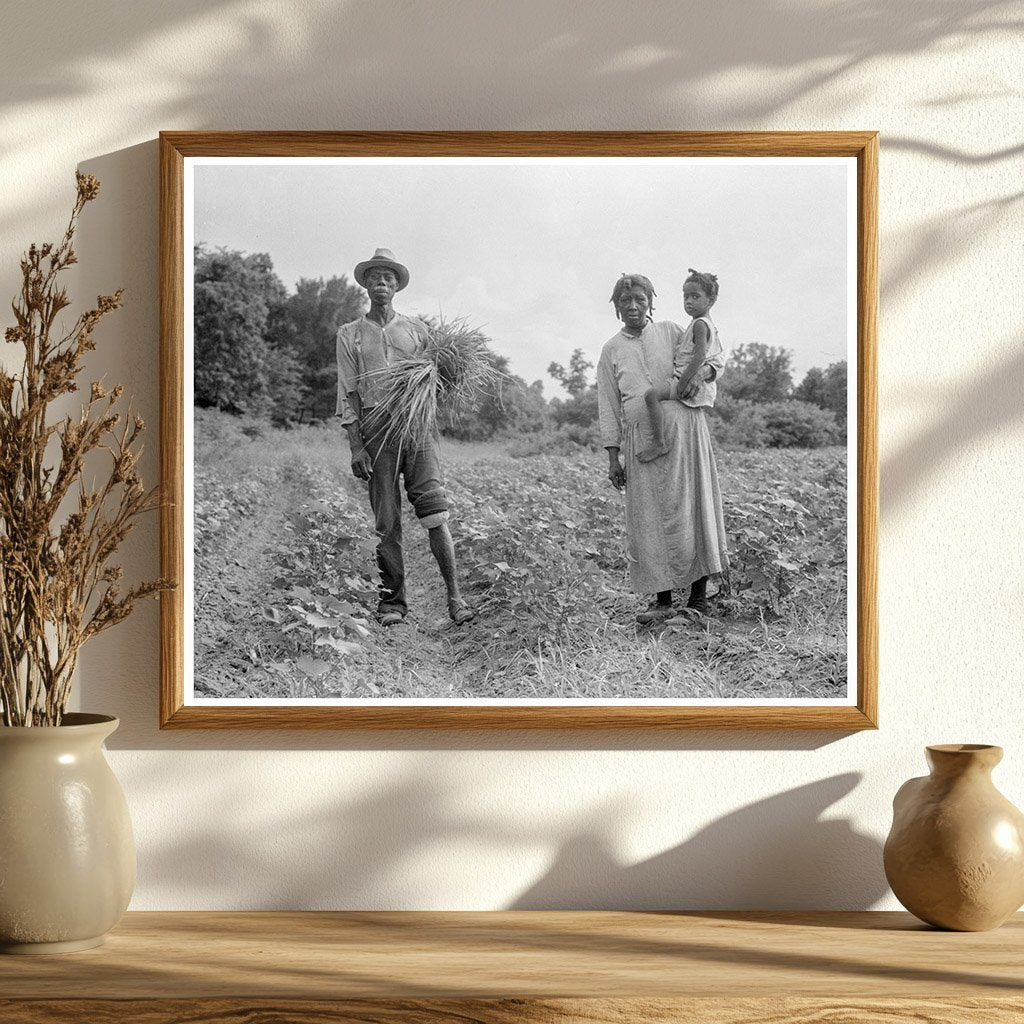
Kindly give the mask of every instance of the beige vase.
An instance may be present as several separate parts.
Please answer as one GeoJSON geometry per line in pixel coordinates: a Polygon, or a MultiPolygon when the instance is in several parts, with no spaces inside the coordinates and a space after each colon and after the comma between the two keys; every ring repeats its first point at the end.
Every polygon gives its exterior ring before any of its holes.
{"type": "Polygon", "coordinates": [[[895,795],[892,828],[884,848],[884,870],[893,892],[906,909],[929,924],[950,930],[981,931],[998,927],[1024,904],[1024,816],[993,785],[990,773],[1003,756],[1002,748],[986,745],[940,745],[926,747],[932,774],[907,781],[895,795]]]}
{"type": "Polygon", "coordinates": [[[102,743],[119,725],[115,717],[68,713],[59,727],[0,727],[0,951],[11,953],[58,953],[87,949],[100,944],[125,911],[133,891],[136,865],[132,830],[125,796],[105,757],[102,743]]]}

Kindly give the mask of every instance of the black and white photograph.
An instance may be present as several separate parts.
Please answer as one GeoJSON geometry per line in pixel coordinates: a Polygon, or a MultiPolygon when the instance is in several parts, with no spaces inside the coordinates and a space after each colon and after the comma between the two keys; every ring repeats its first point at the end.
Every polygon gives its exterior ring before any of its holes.
{"type": "Polygon", "coordinates": [[[851,156],[731,157],[399,157],[370,155],[327,157],[186,157],[183,188],[184,704],[189,705],[448,705],[853,706],[857,698],[858,203],[856,158],[851,156]]]}

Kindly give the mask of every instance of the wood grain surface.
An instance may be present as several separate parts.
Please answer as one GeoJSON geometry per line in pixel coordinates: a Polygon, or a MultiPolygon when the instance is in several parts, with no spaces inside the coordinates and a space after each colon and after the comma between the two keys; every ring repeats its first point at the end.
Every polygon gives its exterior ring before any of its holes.
{"type": "Polygon", "coordinates": [[[680,707],[620,704],[612,706],[444,706],[265,707],[248,704],[186,707],[184,701],[184,594],[181,587],[161,593],[161,728],[492,729],[687,729],[856,730],[877,728],[877,576],[878,472],[876,395],[878,277],[877,222],[878,132],[868,131],[828,132],[332,132],[160,132],[161,462],[164,497],[161,528],[162,575],[180,583],[183,578],[184,509],[183,280],[183,193],[186,158],[208,156],[635,156],[856,157],[858,170],[857,292],[858,296],[857,395],[859,430],[857,449],[857,530],[858,546],[857,639],[859,655],[856,707],[731,705],[680,707]]]}
{"type": "Polygon", "coordinates": [[[564,912],[453,913],[129,913],[103,946],[67,956],[0,956],[0,1021],[20,1022],[215,1022],[222,1024],[343,1021],[456,1022],[661,1022],[704,1021],[722,1024],[787,1021],[837,1024],[902,1020],[945,1022],[984,1021],[994,1024],[1024,1020],[1024,913],[992,933],[956,933],[931,930],[906,913],[782,914],[564,912]]]}
{"type": "Polygon", "coordinates": [[[877,131],[772,132],[740,131],[634,132],[608,131],[569,132],[553,131],[477,131],[459,132],[429,131],[343,132],[307,131],[161,131],[161,141],[183,156],[277,156],[294,157],[365,156],[638,156],[860,156],[866,147],[877,144],[877,131]]]}
{"type": "Polygon", "coordinates": [[[356,999],[343,1001],[292,1000],[264,1000],[242,1003],[237,1000],[209,1000],[198,1004],[192,1000],[83,1000],[73,1004],[44,1000],[33,1002],[0,999],[0,1018],[11,1024],[329,1024],[335,1022],[414,1024],[897,1024],[902,1021],[923,1024],[1020,1024],[1024,1016],[1019,999],[907,1000],[853,1000],[826,1004],[819,1000],[781,998],[769,1000],[720,998],[699,1000],[657,999],[601,1000],[412,1000],[388,1001],[356,999]]]}
{"type": "Polygon", "coordinates": [[[182,155],[162,139],[159,150],[161,191],[160,204],[160,315],[161,347],[160,391],[161,533],[161,575],[176,584],[175,589],[161,592],[161,672],[160,719],[165,722],[184,702],[184,523],[184,316],[183,163],[182,155]]]}
{"type": "Polygon", "coordinates": [[[103,945],[74,955],[0,957],[0,993],[4,998],[151,999],[249,997],[253,999],[485,999],[844,998],[1024,996],[1024,913],[997,930],[979,933],[942,932],[924,925],[907,913],[674,913],[518,911],[484,912],[129,912],[103,945]]]}

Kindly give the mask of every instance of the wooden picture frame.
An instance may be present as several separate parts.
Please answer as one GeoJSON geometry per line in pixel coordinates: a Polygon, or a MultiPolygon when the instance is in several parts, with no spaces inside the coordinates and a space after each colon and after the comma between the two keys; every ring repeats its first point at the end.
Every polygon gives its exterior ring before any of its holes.
{"type": "MultiPolygon", "coordinates": [[[[179,585],[161,595],[161,728],[498,729],[754,729],[855,730],[877,728],[877,602],[878,461],[876,431],[877,211],[878,134],[866,131],[836,132],[232,132],[162,132],[160,136],[161,469],[164,500],[161,522],[162,573],[179,585]],[[198,703],[186,693],[187,588],[185,547],[187,536],[186,424],[191,396],[186,394],[186,227],[185,194],[192,162],[206,158],[278,158],[289,161],[308,158],[421,158],[693,158],[751,162],[783,158],[852,160],[850,196],[855,196],[855,240],[847,238],[848,251],[855,254],[855,322],[851,311],[849,339],[855,329],[856,353],[847,348],[857,430],[848,449],[851,456],[848,488],[857,495],[846,516],[855,518],[856,555],[848,554],[851,572],[855,566],[855,618],[846,627],[855,636],[856,666],[843,703],[731,701],[698,705],[610,699],[602,703],[575,702],[397,703],[257,703],[247,700],[198,703]]],[[[349,262],[370,255],[359,251],[349,262]]],[[[635,268],[615,266],[616,273],[635,268]]]]}

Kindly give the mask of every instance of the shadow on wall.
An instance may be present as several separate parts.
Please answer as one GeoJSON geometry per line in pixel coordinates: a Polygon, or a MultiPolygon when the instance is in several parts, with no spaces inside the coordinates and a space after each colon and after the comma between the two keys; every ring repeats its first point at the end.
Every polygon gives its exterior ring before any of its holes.
{"type": "MultiPolygon", "coordinates": [[[[39,192],[39,171],[67,161],[69,141],[59,119],[88,126],[90,144],[101,153],[163,129],[557,128],[567,124],[617,129],[815,127],[817,118],[793,107],[825,89],[822,126],[835,126],[865,95],[873,81],[843,81],[843,75],[880,58],[909,58],[962,39],[1011,35],[1023,25],[1014,0],[935,0],[928,4],[823,4],[807,0],[724,0],[716,4],[647,4],[624,31],[621,7],[606,0],[590,3],[584,19],[575,0],[527,0],[502,6],[457,0],[439,11],[435,5],[304,0],[290,4],[254,4],[245,0],[180,0],[173,4],[100,0],[81,9],[41,0],[7,11],[0,46],[0,94],[6,99],[0,122],[0,154],[20,195],[35,194],[35,206],[62,209],[39,192]]],[[[18,214],[0,204],[0,238],[23,236],[18,214]]],[[[986,94],[937,96],[934,105],[1004,98],[998,88],[986,94]]],[[[905,146],[932,148],[929,141],[903,140],[905,146]]]]}
{"type": "MultiPolygon", "coordinates": [[[[0,157],[27,213],[0,199],[0,238],[23,239],[44,210],[60,218],[64,205],[43,192],[46,169],[66,164],[71,140],[62,123],[85,125],[93,152],[104,153],[162,129],[564,128],[655,129],[669,126],[706,129],[837,126],[872,86],[871,79],[845,82],[843,76],[880,58],[910,58],[956,40],[1011,34],[1022,25],[1014,0],[935,0],[928,4],[823,4],[807,0],[724,0],[716,4],[649,4],[624,27],[621,6],[602,0],[588,4],[585,19],[576,0],[527,0],[502,6],[459,0],[444,7],[383,1],[375,5],[309,0],[288,4],[254,4],[246,0],[180,0],[173,4],[100,0],[81,8],[40,0],[7,11],[0,43],[0,157]],[[793,107],[823,91],[825,104],[819,117],[793,107]]],[[[937,104],[1001,99],[998,93],[936,97],[937,104]]],[[[904,140],[904,147],[932,147],[929,141],[904,140]]]]}
{"type": "Polygon", "coordinates": [[[598,833],[582,835],[563,845],[546,875],[523,893],[510,909],[693,909],[752,910],[868,909],[888,891],[881,867],[881,847],[876,840],[855,831],[848,819],[822,820],[825,810],[851,792],[861,780],[860,773],[847,773],[795,788],[734,811],[705,828],[675,848],[634,865],[622,864],[612,853],[606,838],[598,833]]]}
{"type": "Polygon", "coordinates": [[[155,774],[135,780],[130,796],[143,807],[161,800],[188,802],[182,817],[165,805],[164,816],[182,821],[171,841],[139,850],[139,893],[150,906],[161,905],[160,893],[185,894],[200,908],[214,901],[219,909],[311,910],[418,909],[429,903],[457,909],[461,875],[458,856],[438,854],[440,845],[454,850],[533,844],[546,840],[527,824],[498,819],[484,810],[477,814],[457,785],[442,786],[423,768],[403,779],[360,785],[361,793],[350,800],[339,795],[332,803],[316,793],[332,789],[341,795],[353,787],[353,779],[337,761],[295,759],[288,766],[294,793],[312,793],[310,805],[286,810],[269,804],[258,783],[221,781],[187,794],[155,774]]]}
{"type": "MultiPolygon", "coordinates": [[[[1024,192],[992,199],[955,211],[943,210],[911,232],[909,238],[896,238],[895,257],[885,251],[880,271],[882,308],[890,296],[896,296],[915,283],[919,284],[925,272],[935,275],[943,271],[954,272],[967,247],[985,239],[998,229],[1005,226],[1006,220],[1024,200],[1024,192]]],[[[884,144],[886,151],[894,147],[889,139],[884,144]]],[[[896,140],[897,148],[901,140],[896,140]]]]}
{"type": "MultiPolygon", "coordinates": [[[[163,815],[180,823],[169,842],[140,847],[139,895],[148,906],[161,906],[162,893],[188,893],[189,905],[202,907],[215,898],[219,907],[324,910],[466,908],[504,904],[509,909],[749,910],[762,909],[868,909],[887,893],[879,843],[853,829],[848,819],[823,820],[823,815],[857,786],[862,776],[852,772],[805,785],[736,810],[667,852],[630,866],[611,854],[611,835],[622,833],[625,808],[606,801],[581,814],[595,824],[565,843],[573,823],[522,813],[519,796],[500,810],[476,810],[458,786],[434,780],[419,765],[399,781],[366,786],[357,798],[282,812],[257,799],[259,781],[224,783],[185,794],[155,774],[136,778],[130,795],[139,806],[164,806],[163,815]],[[509,892],[519,879],[530,876],[544,849],[557,850],[545,874],[517,898],[509,892]],[[160,802],[167,798],[189,802],[180,814],[160,802]],[[482,877],[475,865],[483,862],[494,877],[482,877]]],[[[312,792],[336,774],[338,791],[352,785],[342,766],[316,758],[291,762],[295,793],[312,792]]]]}
{"type": "MultiPolygon", "coordinates": [[[[254,4],[245,0],[181,0],[173,4],[101,0],[77,10],[45,0],[7,14],[0,46],[0,93],[6,98],[0,152],[28,191],[38,189],[36,171],[67,160],[67,140],[54,127],[53,114],[90,124],[90,136],[100,152],[161,128],[309,129],[563,127],[567,118],[579,126],[644,129],[678,125],[682,106],[688,128],[808,127],[806,113],[791,113],[792,106],[828,88],[827,125],[841,124],[843,111],[863,101],[865,82],[840,84],[843,75],[879,58],[907,58],[962,37],[1011,33],[1021,26],[1013,0],[935,0],[927,4],[823,4],[805,0],[723,0],[715,4],[647,4],[624,28],[621,7],[606,0],[589,4],[585,19],[576,0],[530,0],[500,5],[458,0],[439,11],[435,5],[383,2],[373,5],[317,0],[288,4],[254,4]]],[[[0,214],[0,237],[17,237],[15,220],[0,214]]]]}
{"type": "Polygon", "coordinates": [[[52,1],[19,6],[7,20],[4,92],[7,104],[64,103],[101,89],[128,71],[126,65],[144,57],[154,88],[138,97],[149,120],[164,120],[163,127],[242,127],[224,120],[244,110],[247,128],[325,127],[325,112],[334,127],[368,127],[393,120],[393,97],[406,97],[406,125],[435,125],[454,118],[465,127],[494,125],[496,101],[514,97],[517,123],[525,127],[551,123],[570,110],[637,117],[636,95],[651,99],[642,120],[658,121],[660,99],[675,104],[697,80],[757,67],[773,77],[772,88],[736,91],[713,111],[717,126],[751,126],[871,58],[920,53],[937,42],[959,35],[1011,31],[1020,25],[1013,0],[935,0],[928,4],[829,4],[769,0],[753,6],[743,0],[724,0],[715,4],[650,4],[630,20],[625,32],[618,4],[593,2],[582,19],[576,0],[522,0],[517,4],[493,5],[458,0],[439,14],[435,5],[316,2],[282,5],[186,0],[172,5],[96,0],[79,19],[52,1]],[[47,8],[58,12],[65,31],[55,35],[47,8]],[[102,81],[94,72],[97,65],[109,72],[102,81]]]}
{"type": "MultiPolygon", "coordinates": [[[[1019,339],[1016,352],[984,373],[976,376],[960,393],[952,394],[947,390],[935,395],[932,407],[936,410],[929,422],[883,461],[880,472],[881,513],[883,518],[887,509],[896,508],[923,489],[931,477],[946,464],[962,458],[964,449],[979,445],[986,439],[1024,421],[1024,405],[1021,401],[1021,382],[1024,378],[1024,339],[1019,339]],[[984,401],[977,400],[979,395],[984,395],[984,401]]],[[[999,346],[1013,351],[1012,339],[999,346]]]]}
{"type": "MultiPolygon", "coordinates": [[[[158,225],[158,146],[154,140],[81,165],[82,172],[95,175],[101,182],[100,197],[84,210],[76,243],[79,262],[69,289],[75,308],[86,305],[96,296],[125,288],[124,306],[105,319],[96,332],[97,347],[86,364],[83,380],[103,379],[108,389],[121,382],[127,390],[117,410],[124,415],[130,398],[133,410],[141,411],[146,422],[140,470],[144,483],[149,487],[160,481],[160,447],[158,225]]],[[[115,707],[125,726],[143,721],[154,731],[157,725],[160,626],[157,600],[151,599],[139,604],[128,619],[85,644],[79,657],[79,688],[82,710],[115,707]]],[[[160,576],[160,540],[159,513],[154,511],[140,518],[112,561],[126,568],[126,583],[133,584],[160,576]]]]}

